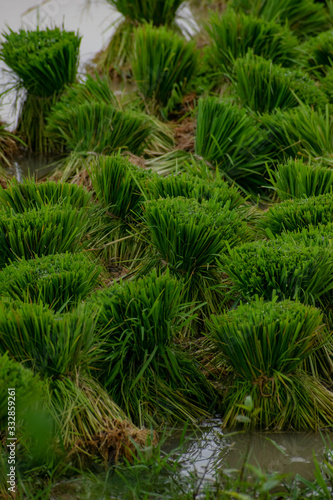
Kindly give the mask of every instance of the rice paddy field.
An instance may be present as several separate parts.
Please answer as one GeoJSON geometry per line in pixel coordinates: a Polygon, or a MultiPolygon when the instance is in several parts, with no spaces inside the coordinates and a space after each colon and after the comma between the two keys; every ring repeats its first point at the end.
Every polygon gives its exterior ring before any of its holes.
{"type": "Polygon", "coordinates": [[[0,180],[0,499],[147,499],[331,500],[333,496],[333,9],[332,0],[225,0],[130,0],[76,1],[50,0],[26,11],[22,27],[6,23],[1,31],[0,180]],[[97,22],[86,30],[82,16],[75,17],[75,30],[58,20],[63,8],[75,8],[97,22]]]}

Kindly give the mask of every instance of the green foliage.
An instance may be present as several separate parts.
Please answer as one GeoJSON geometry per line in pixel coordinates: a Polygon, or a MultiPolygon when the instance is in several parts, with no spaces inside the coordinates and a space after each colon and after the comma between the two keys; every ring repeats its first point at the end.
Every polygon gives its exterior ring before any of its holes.
{"type": "Polygon", "coordinates": [[[273,240],[248,243],[230,250],[230,255],[224,259],[222,267],[233,283],[232,289],[248,300],[256,294],[270,301],[275,294],[281,299],[298,299],[306,303],[318,303],[333,287],[333,254],[330,249],[322,246],[308,245],[306,241],[298,241],[296,245],[292,240],[278,238],[273,240]]]}
{"type": "Polygon", "coordinates": [[[66,87],[61,97],[61,106],[59,103],[59,107],[66,107],[70,110],[72,108],[74,101],[77,106],[88,102],[94,102],[110,104],[117,106],[117,100],[111,88],[111,82],[107,76],[100,77],[97,73],[92,77],[91,75],[87,74],[84,81],[78,82],[66,87]]]}
{"type": "Polygon", "coordinates": [[[333,221],[333,195],[329,193],[317,196],[314,196],[304,199],[287,200],[271,207],[264,214],[258,223],[258,227],[263,231],[268,230],[274,235],[280,234],[284,231],[293,231],[313,225],[322,224],[327,224],[333,221]]]}
{"type": "MultiPolygon", "coordinates": [[[[235,417],[238,412],[239,403],[243,402],[246,393],[251,396],[255,407],[261,408],[258,418],[258,424],[262,427],[279,429],[290,428],[306,430],[331,425],[332,419],[332,394],[315,379],[299,371],[299,367],[318,346],[318,336],[323,326],[321,313],[318,309],[290,301],[278,302],[274,301],[265,303],[262,299],[258,299],[253,303],[243,305],[221,316],[212,316],[209,324],[212,330],[211,337],[217,353],[217,358],[222,356],[234,368],[235,380],[226,397],[224,422],[225,426],[235,425],[235,417]]],[[[251,426],[255,423],[250,421],[251,426]]]]}
{"type": "Polygon", "coordinates": [[[196,74],[198,63],[198,54],[195,41],[187,42],[180,36],[172,32],[164,27],[156,28],[150,25],[146,25],[135,31],[134,48],[134,52],[132,62],[132,68],[134,77],[141,95],[146,99],[152,99],[160,106],[165,107],[168,103],[175,89],[182,94],[186,91],[186,86],[191,79],[196,74]]]}
{"type": "Polygon", "coordinates": [[[92,201],[92,195],[84,188],[75,184],[71,184],[63,182],[46,181],[42,183],[38,183],[32,178],[27,178],[20,182],[13,178],[7,184],[7,188],[3,189],[0,185],[0,205],[5,208],[10,208],[17,213],[32,209],[38,209],[47,205],[61,204],[77,208],[88,208],[92,201]]]}
{"type": "Polygon", "coordinates": [[[87,369],[95,358],[97,354],[96,339],[94,332],[94,318],[90,309],[83,306],[74,311],[62,314],[56,314],[52,311],[47,309],[41,304],[26,304],[18,301],[16,302],[2,302],[0,306],[0,349],[2,353],[7,351],[12,358],[44,377],[57,378],[70,375],[74,376],[78,369],[87,369]]]}
{"type": "Polygon", "coordinates": [[[76,305],[87,297],[97,284],[101,269],[84,254],[77,254],[59,254],[40,257],[26,261],[19,261],[5,267],[0,273],[0,295],[5,295],[15,299],[32,302],[41,301],[56,310],[64,308],[70,308],[76,305]]]}
{"type": "Polygon", "coordinates": [[[0,122],[0,167],[11,167],[11,161],[12,153],[17,151],[17,138],[11,133],[7,130],[6,125],[0,122]]]}
{"type": "Polygon", "coordinates": [[[270,145],[266,147],[271,149],[270,154],[271,158],[282,162],[287,160],[291,157],[296,157],[300,155],[305,159],[316,158],[322,158],[330,164],[333,151],[333,120],[327,105],[325,111],[315,110],[309,106],[301,105],[291,110],[284,111],[278,110],[273,114],[264,114],[259,119],[262,125],[269,133],[268,140],[270,145]]]}
{"type": "Polygon", "coordinates": [[[154,199],[172,197],[196,198],[200,204],[204,200],[208,200],[212,199],[223,206],[228,203],[231,210],[244,204],[245,200],[240,193],[235,187],[230,187],[225,181],[218,179],[211,181],[205,180],[196,175],[188,174],[185,173],[181,175],[170,175],[166,177],[161,176],[153,177],[151,181],[148,181],[146,189],[150,196],[154,199]]]}
{"type": "Polygon", "coordinates": [[[303,46],[304,50],[307,55],[307,62],[306,66],[316,75],[326,75],[327,71],[333,66],[333,31],[331,30],[326,32],[320,33],[318,36],[311,39],[305,44],[303,46]]]}
{"type": "Polygon", "coordinates": [[[126,18],[126,20],[135,23],[151,23],[155,26],[170,25],[174,23],[176,17],[177,11],[183,2],[183,0],[135,0],[129,3],[127,0],[106,0],[126,18]]]}
{"type": "Polygon", "coordinates": [[[0,269],[13,260],[20,258],[30,259],[36,256],[48,255],[56,253],[75,252],[83,248],[84,244],[82,240],[85,234],[85,231],[89,224],[87,213],[84,209],[78,210],[72,208],[57,206],[45,206],[38,210],[34,209],[21,213],[16,214],[8,210],[4,210],[0,211],[0,269]]]}
{"type": "Polygon", "coordinates": [[[250,191],[261,185],[266,157],[263,141],[263,136],[254,118],[248,115],[245,109],[240,109],[231,103],[212,97],[199,99],[195,148],[196,154],[218,167],[222,175],[232,182],[236,182],[243,188],[250,191]]]}
{"type": "Polygon", "coordinates": [[[189,319],[185,311],[186,305],[182,305],[183,286],[168,273],[159,276],[155,272],[141,280],[112,286],[108,290],[96,295],[93,304],[101,309],[98,318],[98,325],[104,336],[103,348],[104,352],[97,366],[100,371],[99,377],[117,404],[141,426],[144,422],[180,419],[194,419],[205,414],[211,401],[212,392],[205,378],[194,363],[172,341],[175,335],[189,319]]]}
{"type": "Polygon", "coordinates": [[[188,199],[179,197],[155,200],[148,203],[145,208],[144,222],[149,231],[148,240],[154,249],[158,265],[168,267],[173,275],[185,281],[186,300],[192,302],[207,303],[208,310],[216,310],[224,294],[221,285],[221,274],[218,269],[218,262],[221,253],[225,252],[227,248],[235,245],[249,238],[250,233],[246,225],[235,210],[229,210],[229,202],[223,207],[214,200],[198,202],[194,199],[188,199]]]}
{"type": "Polygon", "coordinates": [[[271,183],[279,198],[282,201],[292,198],[306,198],[320,195],[332,192],[333,186],[333,170],[315,163],[305,163],[302,158],[294,160],[290,159],[288,162],[277,165],[276,170],[270,170],[269,173],[271,183]]]}
{"type": "Polygon", "coordinates": [[[258,56],[254,56],[250,51],[244,58],[238,58],[235,63],[234,70],[234,88],[243,105],[249,107],[251,110],[259,112],[270,112],[275,108],[286,109],[294,107],[298,105],[300,100],[307,104],[323,108],[327,103],[327,97],[306,74],[300,71],[288,70],[258,56]]]}
{"type": "Polygon", "coordinates": [[[93,152],[97,153],[108,154],[120,149],[125,149],[130,151],[135,154],[140,154],[143,150],[147,142],[152,131],[149,119],[142,114],[137,113],[133,111],[119,111],[114,107],[103,102],[88,102],[88,101],[68,109],[66,102],[59,102],[52,112],[48,119],[47,128],[47,133],[50,138],[55,141],[64,141],[68,149],[78,152],[93,152]]]}
{"type": "Polygon", "coordinates": [[[0,57],[10,68],[17,76],[24,87],[30,94],[40,97],[49,97],[57,92],[61,92],[66,84],[75,82],[78,64],[79,48],[81,39],[77,34],[56,28],[47,30],[26,31],[21,29],[18,33],[11,31],[3,34],[4,42],[2,43],[0,57]]]}
{"type": "Polygon", "coordinates": [[[279,63],[285,66],[293,66],[301,53],[298,47],[298,41],[286,26],[283,27],[273,21],[269,22],[228,9],[221,17],[216,13],[212,14],[206,27],[211,43],[212,56],[215,61],[215,65],[220,68],[221,73],[225,72],[229,73],[233,66],[237,58],[245,56],[250,49],[257,55],[261,56],[266,59],[270,59],[275,63],[279,63]]]}
{"type": "Polygon", "coordinates": [[[34,406],[42,392],[42,385],[40,379],[34,375],[32,371],[24,367],[20,364],[9,358],[7,353],[0,355],[0,432],[7,431],[9,411],[14,410],[14,423],[15,421],[15,412],[16,412],[17,425],[22,418],[23,414],[34,406]],[[12,387],[16,393],[8,393],[12,387]],[[14,396],[9,403],[9,395],[14,396]]]}
{"type": "Polygon", "coordinates": [[[268,22],[278,22],[282,25],[287,24],[292,31],[300,38],[305,38],[313,36],[328,28],[331,24],[331,20],[324,4],[313,0],[302,0],[301,7],[298,0],[279,0],[279,2],[272,0],[232,0],[232,6],[236,9],[261,18],[268,22]]]}

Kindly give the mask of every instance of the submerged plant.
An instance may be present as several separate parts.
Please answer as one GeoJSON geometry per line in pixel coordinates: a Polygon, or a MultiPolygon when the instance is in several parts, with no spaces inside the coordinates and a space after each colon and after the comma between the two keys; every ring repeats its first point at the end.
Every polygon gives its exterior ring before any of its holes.
{"type": "Polygon", "coordinates": [[[195,148],[195,153],[218,168],[222,177],[239,185],[247,191],[253,191],[262,184],[262,176],[267,158],[263,136],[254,118],[247,114],[246,109],[241,109],[230,103],[214,97],[199,99],[195,148]]]}
{"type": "Polygon", "coordinates": [[[232,426],[236,424],[235,418],[246,396],[251,395],[255,407],[261,409],[256,422],[250,421],[252,425],[257,423],[261,428],[279,430],[291,428],[297,430],[309,430],[332,425],[333,405],[332,393],[315,378],[303,373],[299,367],[310,355],[314,350],[319,348],[318,337],[323,327],[322,315],[318,309],[294,301],[266,302],[258,298],[254,302],[241,306],[221,316],[212,316],[209,323],[211,330],[209,337],[213,344],[217,362],[226,362],[233,368],[234,380],[226,395],[224,402],[225,404],[223,426],[232,426]]]}
{"type": "Polygon", "coordinates": [[[243,105],[249,107],[251,110],[259,112],[270,112],[275,108],[286,109],[294,107],[298,105],[300,101],[307,104],[322,108],[327,104],[327,98],[323,92],[318,88],[313,80],[300,70],[288,70],[272,63],[272,62],[261,57],[249,53],[243,58],[238,58],[235,63],[233,72],[234,84],[234,88],[243,105]]]}
{"type": "Polygon", "coordinates": [[[292,66],[296,63],[300,53],[298,40],[290,31],[287,26],[283,27],[273,21],[267,22],[252,16],[241,13],[237,13],[229,9],[222,15],[212,14],[206,27],[211,43],[211,50],[215,63],[221,74],[225,72],[229,74],[237,58],[245,56],[250,49],[254,54],[273,61],[287,67],[292,66]]]}
{"type": "Polygon", "coordinates": [[[302,158],[294,160],[291,159],[287,162],[278,165],[275,170],[269,170],[270,181],[280,200],[283,201],[288,199],[305,198],[331,193],[333,189],[333,172],[330,168],[323,166],[319,163],[305,163],[302,158]]]}
{"type": "Polygon", "coordinates": [[[160,422],[177,418],[182,420],[193,419],[205,415],[212,401],[212,391],[207,381],[194,362],[173,341],[175,336],[189,320],[189,315],[186,311],[186,305],[182,305],[183,293],[183,285],[168,273],[159,276],[154,271],[150,276],[136,281],[115,285],[93,297],[93,304],[99,308],[98,325],[104,339],[102,347],[104,351],[96,366],[99,370],[99,379],[107,389],[117,404],[140,425],[150,421],[160,422]]]}
{"type": "Polygon", "coordinates": [[[271,207],[264,214],[258,223],[258,227],[263,231],[268,231],[274,235],[280,234],[284,231],[294,231],[314,225],[331,223],[333,220],[332,206],[333,208],[333,196],[330,192],[319,196],[313,196],[303,199],[288,200],[271,207]]]}
{"type": "Polygon", "coordinates": [[[77,74],[80,38],[77,34],[56,28],[43,30],[30,31],[20,30],[16,33],[12,31],[3,34],[4,39],[0,52],[0,57],[13,72],[14,84],[18,92],[23,88],[25,92],[25,99],[22,105],[18,122],[18,132],[23,141],[34,151],[47,152],[53,149],[53,144],[48,141],[44,133],[45,123],[52,107],[58,99],[66,84],[74,83],[77,74]]]}
{"type": "Polygon", "coordinates": [[[101,267],[92,261],[84,254],[74,253],[76,254],[59,254],[42,257],[38,257],[27,261],[23,260],[7,266],[0,272],[0,295],[6,296],[24,301],[35,302],[39,301],[50,306],[55,310],[72,308],[87,297],[96,286],[101,272],[101,267]]]}
{"type": "Polygon", "coordinates": [[[132,61],[133,74],[140,93],[146,99],[153,99],[159,106],[166,107],[172,95],[173,91],[177,91],[182,94],[186,91],[186,86],[197,71],[198,61],[198,54],[194,41],[190,42],[186,42],[183,38],[163,27],[155,28],[150,25],[146,25],[136,30],[134,38],[134,53],[132,61]]]}

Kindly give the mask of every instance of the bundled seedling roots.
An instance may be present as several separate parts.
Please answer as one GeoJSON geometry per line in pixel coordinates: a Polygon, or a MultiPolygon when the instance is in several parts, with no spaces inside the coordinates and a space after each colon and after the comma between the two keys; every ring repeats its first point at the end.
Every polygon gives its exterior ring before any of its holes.
{"type": "Polygon", "coordinates": [[[106,467],[111,464],[116,464],[119,460],[124,459],[128,461],[132,461],[136,451],[136,445],[143,449],[148,444],[154,446],[158,444],[157,435],[154,431],[153,435],[146,429],[139,429],[127,420],[114,420],[111,427],[102,431],[95,435],[89,440],[79,439],[75,444],[68,457],[74,457],[81,462],[98,458],[102,459],[106,467]]]}

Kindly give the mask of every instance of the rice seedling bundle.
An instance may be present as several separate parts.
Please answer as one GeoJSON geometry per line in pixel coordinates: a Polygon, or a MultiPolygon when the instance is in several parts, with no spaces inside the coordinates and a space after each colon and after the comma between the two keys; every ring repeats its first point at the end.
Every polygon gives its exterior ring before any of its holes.
{"type": "Polygon", "coordinates": [[[273,21],[269,22],[243,13],[237,13],[230,9],[226,9],[228,10],[220,16],[216,13],[212,14],[206,26],[206,30],[209,36],[211,45],[211,52],[217,67],[220,68],[220,72],[229,74],[237,58],[245,56],[250,49],[255,54],[286,67],[294,65],[299,57],[300,51],[298,47],[299,43],[297,39],[286,26],[282,26],[273,21]]]}
{"type": "Polygon", "coordinates": [[[317,37],[311,38],[308,42],[303,45],[304,50],[307,55],[307,67],[316,75],[321,75],[325,76],[327,72],[333,65],[333,31],[331,30],[326,32],[320,33],[317,37]]]}
{"type": "Polygon", "coordinates": [[[126,18],[127,22],[130,21],[134,23],[152,23],[154,26],[169,25],[173,24],[175,20],[177,12],[184,0],[135,0],[129,3],[127,0],[107,0],[112,6],[126,18]]]}
{"type": "Polygon", "coordinates": [[[138,281],[113,286],[92,298],[92,304],[99,309],[98,324],[104,338],[103,348],[104,353],[97,366],[100,371],[99,378],[114,400],[136,423],[169,421],[178,418],[184,420],[197,418],[205,414],[212,400],[212,392],[207,382],[193,361],[171,342],[174,337],[190,319],[189,314],[186,310],[186,305],[182,304],[183,292],[183,285],[168,273],[159,276],[155,272],[138,281]]]}
{"type": "Polygon", "coordinates": [[[0,308],[0,349],[2,353],[7,351],[11,357],[44,378],[59,378],[70,375],[74,377],[77,370],[87,370],[97,354],[96,337],[94,333],[95,321],[91,309],[83,306],[73,311],[62,314],[57,314],[40,304],[31,304],[18,301],[2,301],[0,308]]]}
{"type": "Polygon", "coordinates": [[[0,269],[4,267],[11,260],[15,260],[18,258],[24,258],[28,259],[40,256],[67,252],[76,252],[84,247],[83,239],[86,229],[89,225],[89,221],[86,210],[77,210],[72,208],[57,206],[44,206],[38,210],[34,209],[21,213],[15,213],[4,209],[0,211],[0,269]]]}
{"type": "Polygon", "coordinates": [[[223,357],[234,370],[234,381],[225,398],[224,426],[232,426],[236,424],[235,418],[239,410],[239,404],[243,403],[246,395],[251,395],[255,408],[261,408],[257,422],[250,422],[252,426],[258,424],[261,428],[278,430],[291,428],[297,430],[307,430],[332,425],[333,405],[332,393],[323,386],[317,379],[302,372],[299,367],[318,346],[318,338],[323,327],[322,316],[318,309],[291,301],[275,302],[266,302],[259,298],[254,302],[243,305],[221,316],[212,316],[209,325],[211,329],[210,337],[214,345],[217,358],[223,357]]]}
{"type": "Polygon", "coordinates": [[[264,114],[259,119],[262,126],[268,133],[268,141],[267,150],[270,149],[269,155],[272,160],[276,160],[282,162],[287,160],[291,157],[295,158],[301,155],[304,159],[321,158],[330,164],[333,151],[333,124],[328,105],[323,111],[314,109],[308,106],[302,104],[296,108],[285,111],[277,110],[272,114],[264,114]]]}
{"type": "Polygon", "coordinates": [[[208,200],[212,199],[223,206],[228,203],[231,210],[244,204],[245,200],[240,193],[235,187],[231,187],[224,181],[219,179],[214,181],[210,181],[203,179],[198,176],[185,173],[181,175],[170,175],[166,177],[158,176],[153,178],[148,182],[146,190],[153,199],[172,197],[196,198],[200,203],[204,200],[208,200]]]}
{"type": "Polygon", "coordinates": [[[290,159],[288,162],[277,165],[276,170],[269,170],[270,181],[280,200],[283,201],[293,198],[307,198],[314,197],[329,193],[332,193],[333,185],[333,170],[324,166],[319,163],[305,163],[302,158],[294,160],[290,159]]]}
{"type": "Polygon", "coordinates": [[[134,48],[132,63],[132,68],[134,77],[141,95],[146,99],[153,99],[160,107],[166,107],[175,89],[183,94],[186,90],[186,86],[197,72],[198,62],[198,54],[195,41],[187,42],[180,36],[170,31],[164,27],[156,28],[150,25],[146,25],[135,31],[134,48]]]}
{"type": "Polygon", "coordinates": [[[313,225],[326,224],[333,222],[333,195],[329,193],[321,195],[302,199],[287,200],[273,206],[265,213],[258,223],[258,228],[264,231],[267,230],[274,235],[280,234],[284,231],[293,231],[313,225]]]}
{"type": "Polygon", "coordinates": [[[20,112],[17,131],[30,150],[44,152],[52,151],[56,146],[45,137],[44,129],[46,120],[52,107],[57,101],[66,84],[70,84],[75,81],[78,67],[79,48],[81,39],[77,34],[55,28],[43,30],[30,31],[20,30],[16,33],[11,30],[3,35],[4,41],[1,46],[0,57],[9,67],[12,71],[17,91],[24,88],[26,93],[20,112]]]}
{"type": "Polygon", "coordinates": [[[13,153],[17,151],[17,138],[7,130],[5,124],[0,122],[0,167],[11,167],[11,158],[13,153]]]}
{"type": "Polygon", "coordinates": [[[119,111],[112,105],[101,102],[85,102],[68,110],[66,103],[60,102],[49,117],[46,129],[49,137],[56,141],[63,141],[68,149],[78,152],[90,152],[108,154],[121,149],[127,150],[135,154],[141,154],[147,143],[152,130],[150,121],[145,115],[132,111],[119,111]]]}
{"type": "Polygon", "coordinates": [[[329,13],[324,3],[319,3],[312,0],[302,0],[301,5],[298,0],[280,0],[277,2],[274,0],[233,0],[231,5],[236,9],[261,18],[269,22],[278,22],[282,25],[287,24],[292,31],[300,38],[305,39],[315,35],[329,28],[331,21],[329,13]]]}
{"type": "Polygon", "coordinates": [[[21,183],[14,178],[7,183],[7,188],[3,189],[0,185],[0,205],[4,208],[9,208],[18,213],[33,209],[38,209],[47,205],[61,204],[77,208],[88,208],[92,203],[92,194],[87,191],[84,187],[63,182],[56,182],[48,180],[42,183],[38,183],[33,179],[26,178],[21,183]]]}
{"type": "Polygon", "coordinates": [[[254,118],[246,113],[246,109],[240,109],[229,102],[213,97],[200,99],[198,105],[197,126],[195,142],[195,148],[196,154],[218,167],[220,172],[228,181],[235,182],[247,191],[257,191],[258,185],[262,185],[262,175],[267,157],[264,136],[254,118]]]}
{"type": "Polygon", "coordinates": [[[247,300],[257,294],[269,301],[276,294],[280,300],[287,299],[298,299],[305,303],[317,303],[333,289],[333,253],[329,247],[308,245],[305,239],[296,241],[278,238],[270,241],[259,241],[245,244],[230,250],[230,255],[223,260],[222,269],[227,273],[233,284],[233,289],[247,300]]]}
{"type": "Polygon", "coordinates": [[[8,412],[14,410],[12,423],[15,428],[15,413],[18,425],[24,414],[35,405],[42,393],[43,386],[38,376],[35,376],[32,371],[26,368],[19,363],[13,360],[5,353],[0,356],[0,433],[7,432],[8,428],[8,416],[13,416],[8,412]],[[14,388],[14,392],[9,393],[10,388],[14,388]],[[10,395],[15,396],[10,399],[7,397],[10,395]]]}
{"type": "Polygon", "coordinates": [[[270,112],[275,108],[286,109],[294,107],[298,105],[300,100],[307,104],[323,108],[327,103],[327,97],[316,85],[314,81],[304,73],[302,71],[288,70],[258,56],[254,56],[250,51],[244,58],[238,58],[234,66],[234,89],[240,99],[243,106],[247,106],[252,110],[258,112],[270,112]]]}
{"type": "Polygon", "coordinates": [[[0,273],[0,295],[8,296],[14,299],[32,302],[41,302],[48,305],[55,310],[72,308],[87,297],[96,286],[102,269],[92,261],[85,254],[79,253],[73,254],[59,254],[40,257],[26,261],[15,262],[5,267],[0,273]]]}

